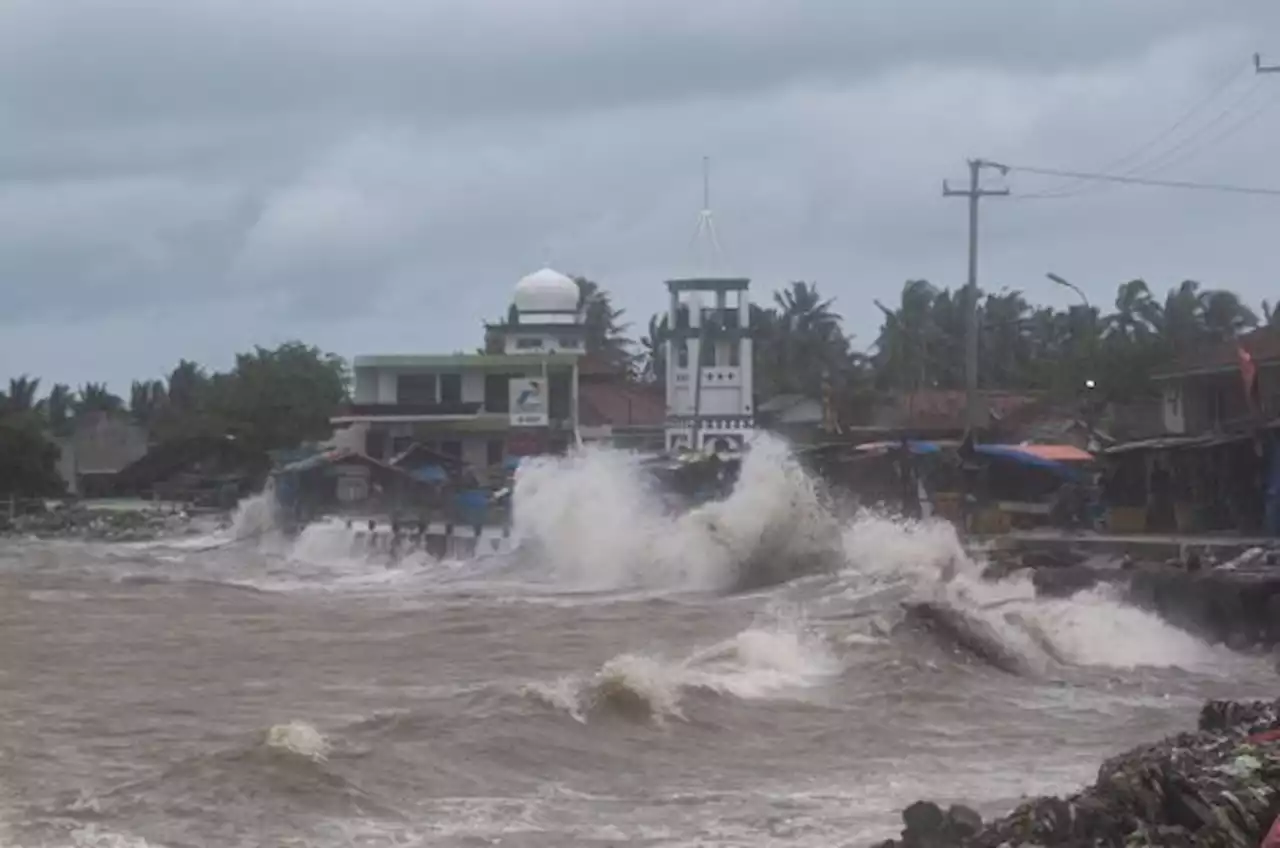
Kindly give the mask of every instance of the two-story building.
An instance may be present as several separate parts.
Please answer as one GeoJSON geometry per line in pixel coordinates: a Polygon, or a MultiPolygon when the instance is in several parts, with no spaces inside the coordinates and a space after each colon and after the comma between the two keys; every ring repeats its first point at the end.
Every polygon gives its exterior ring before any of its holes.
{"type": "Polygon", "coordinates": [[[1265,327],[1203,351],[1189,352],[1152,377],[1161,388],[1163,425],[1166,433],[1180,435],[1199,435],[1207,433],[1225,433],[1252,428],[1259,420],[1267,421],[1280,416],[1280,328],[1265,327]],[[1251,409],[1245,389],[1241,351],[1247,354],[1256,372],[1258,411],[1251,409]]]}
{"type": "Polygon", "coordinates": [[[572,278],[548,268],[522,278],[515,288],[509,322],[488,327],[503,338],[502,353],[433,355],[401,354],[356,356],[353,363],[354,381],[352,404],[333,418],[337,444],[363,452],[376,459],[391,460],[416,443],[453,457],[474,470],[500,467],[511,457],[561,451],[580,440],[578,414],[579,363],[584,351],[585,333],[578,286],[572,278]]]}

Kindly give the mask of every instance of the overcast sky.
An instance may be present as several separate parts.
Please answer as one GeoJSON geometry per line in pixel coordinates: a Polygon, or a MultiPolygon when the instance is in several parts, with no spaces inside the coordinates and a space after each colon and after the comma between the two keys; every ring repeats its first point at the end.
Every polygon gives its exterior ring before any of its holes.
{"type": "MultiPolygon", "coordinates": [[[[1136,151],[1112,173],[1280,188],[1280,75],[1253,75],[1249,59],[1256,49],[1280,62],[1280,3],[1275,0],[561,0],[5,0],[0,12],[0,377],[24,372],[74,384],[104,379],[123,392],[132,378],[162,375],[181,356],[224,368],[236,350],[298,338],[341,354],[446,352],[480,345],[482,320],[503,314],[517,278],[546,264],[600,281],[638,324],[663,305],[663,279],[690,271],[704,155],[711,155],[713,207],[728,271],[752,276],[757,299],[793,279],[813,280],[836,301],[860,347],[875,340],[875,299],[893,301],[908,277],[954,286],[965,279],[965,202],[940,197],[942,180],[963,181],[967,156],[1049,168],[1099,170],[1136,151]]],[[[1261,300],[1279,298],[1280,197],[1069,184],[1066,198],[984,200],[981,269],[984,288],[1018,287],[1034,298],[1065,305],[1074,296],[1044,280],[1046,270],[1070,278],[1098,304],[1111,303],[1116,283],[1140,275],[1162,290],[1189,276],[1261,300]]],[[[1057,190],[1064,180],[1019,172],[988,178],[1021,194],[1057,190]]]]}

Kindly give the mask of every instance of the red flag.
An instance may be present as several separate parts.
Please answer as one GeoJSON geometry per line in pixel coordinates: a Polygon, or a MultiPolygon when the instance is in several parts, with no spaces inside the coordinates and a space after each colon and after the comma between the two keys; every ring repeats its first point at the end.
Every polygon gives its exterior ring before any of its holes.
{"type": "Polygon", "coordinates": [[[1237,354],[1247,402],[1252,410],[1256,412],[1258,408],[1257,387],[1257,369],[1252,356],[1244,347],[1237,344],[1237,354]]]}
{"type": "Polygon", "coordinates": [[[1280,817],[1277,817],[1270,830],[1262,843],[1261,848],[1280,848],[1280,817]]]}

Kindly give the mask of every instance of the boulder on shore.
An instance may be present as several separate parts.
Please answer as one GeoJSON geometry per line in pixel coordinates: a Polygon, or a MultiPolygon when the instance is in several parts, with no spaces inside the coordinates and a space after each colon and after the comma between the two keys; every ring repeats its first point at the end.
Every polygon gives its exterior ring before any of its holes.
{"type": "Polygon", "coordinates": [[[1037,797],[1022,804],[1010,814],[984,825],[968,807],[954,806],[945,811],[929,801],[916,802],[903,812],[904,828],[901,839],[884,842],[878,848],[995,848],[1006,845],[1081,848],[1085,846],[1162,846],[1166,848],[1258,848],[1280,815],[1280,702],[1210,701],[1202,709],[1198,730],[1129,751],[1103,763],[1095,784],[1068,798],[1037,797]]]}

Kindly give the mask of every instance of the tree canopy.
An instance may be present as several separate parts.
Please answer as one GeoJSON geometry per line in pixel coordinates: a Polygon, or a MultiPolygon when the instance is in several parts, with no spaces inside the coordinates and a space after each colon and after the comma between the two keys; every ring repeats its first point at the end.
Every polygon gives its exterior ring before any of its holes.
{"type": "MultiPolygon", "coordinates": [[[[1083,303],[1062,308],[1033,304],[1022,291],[979,292],[979,381],[981,388],[1072,393],[1089,378],[1103,398],[1120,401],[1151,393],[1150,374],[1177,354],[1232,338],[1261,324],[1259,315],[1230,290],[1206,288],[1194,280],[1182,281],[1159,300],[1144,280],[1121,282],[1109,309],[1083,303]]],[[[939,288],[925,280],[907,280],[894,304],[874,303],[882,315],[878,335],[861,351],[845,330],[834,300],[823,295],[815,283],[796,281],[773,293],[770,301],[752,306],[756,391],[762,398],[785,392],[817,396],[824,376],[845,393],[870,390],[961,389],[965,384],[965,343],[969,296],[966,289],[939,288]]],[[[661,381],[664,374],[662,343],[668,326],[665,313],[651,317],[637,357],[637,379],[661,381]]],[[[1280,325],[1280,310],[1264,302],[1261,313],[1266,323],[1280,325]]]]}
{"type": "Polygon", "coordinates": [[[347,396],[347,366],[341,358],[295,341],[270,349],[259,347],[236,356],[234,366],[225,372],[209,372],[192,361],[182,360],[164,378],[133,381],[127,402],[102,383],[86,382],[77,390],[57,383],[41,398],[39,379],[25,375],[10,379],[7,391],[0,392],[0,479],[16,479],[19,492],[34,494],[49,489],[37,466],[52,474],[59,454],[50,437],[68,436],[78,420],[93,413],[126,415],[148,430],[153,442],[198,435],[232,435],[249,451],[265,451],[326,438],[331,434],[330,417],[347,396]]]}

